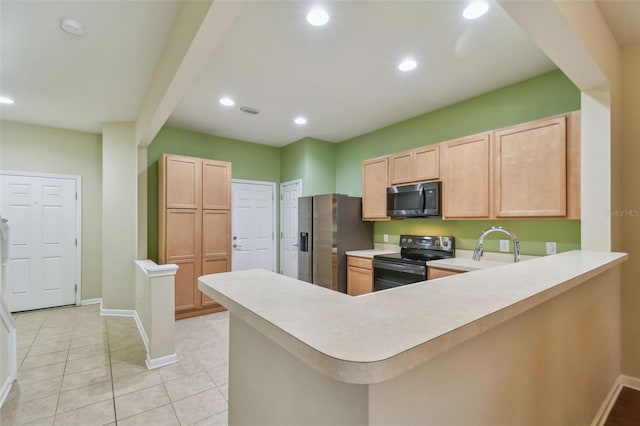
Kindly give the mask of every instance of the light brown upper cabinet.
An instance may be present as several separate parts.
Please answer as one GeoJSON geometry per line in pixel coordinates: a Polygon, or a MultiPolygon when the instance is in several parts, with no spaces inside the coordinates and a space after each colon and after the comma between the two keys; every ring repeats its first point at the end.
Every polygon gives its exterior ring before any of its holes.
{"type": "Polygon", "coordinates": [[[578,110],[567,114],[567,219],[580,219],[581,215],[581,182],[580,178],[581,172],[581,111],[578,110]]]}
{"type": "Polygon", "coordinates": [[[231,223],[230,219],[231,163],[213,160],[164,154],[159,161],[159,259],[160,263],[176,263],[179,267],[175,279],[175,310],[177,319],[219,311],[225,309],[220,305],[200,292],[197,286],[197,280],[200,275],[229,271],[231,267],[231,223]]]}
{"type": "Polygon", "coordinates": [[[440,144],[440,156],[442,168],[442,186],[443,218],[489,218],[491,214],[490,203],[491,190],[490,159],[490,133],[482,133],[445,142],[440,144]]]}
{"type": "Polygon", "coordinates": [[[211,160],[203,160],[202,165],[203,196],[202,205],[202,209],[219,210],[230,210],[231,206],[231,168],[230,163],[221,161],[211,160]]]}
{"type": "Polygon", "coordinates": [[[201,160],[196,158],[177,156],[167,156],[162,159],[165,175],[172,177],[164,182],[166,186],[166,193],[160,196],[166,196],[166,208],[187,208],[194,209],[198,208],[200,201],[200,180],[201,160]]]}
{"type": "Polygon", "coordinates": [[[581,115],[580,110],[512,126],[370,160],[363,161],[363,219],[368,220],[388,220],[386,213],[386,186],[437,179],[442,180],[442,211],[444,219],[473,219],[553,217],[580,219],[581,188],[580,177],[581,135],[580,131],[581,115]],[[388,168],[388,182],[384,181],[388,168]]]}
{"type": "Polygon", "coordinates": [[[387,156],[363,161],[363,187],[362,191],[363,213],[363,220],[388,220],[386,201],[386,189],[389,185],[389,159],[387,156]]]}
{"type": "Polygon", "coordinates": [[[567,215],[567,156],[566,119],[564,115],[556,118],[538,120],[495,131],[493,140],[494,164],[495,214],[498,218],[505,217],[562,217],[567,215]]]}
{"type": "Polygon", "coordinates": [[[436,144],[396,154],[389,156],[390,165],[389,163],[390,184],[392,185],[438,179],[440,175],[439,170],[439,145],[436,144]]]}

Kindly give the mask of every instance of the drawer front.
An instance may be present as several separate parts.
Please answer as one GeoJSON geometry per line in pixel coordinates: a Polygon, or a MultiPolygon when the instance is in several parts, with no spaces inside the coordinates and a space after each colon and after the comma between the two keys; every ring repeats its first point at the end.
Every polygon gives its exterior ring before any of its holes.
{"type": "Polygon", "coordinates": [[[348,266],[351,266],[366,269],[372,270],[373,268],[372,264],[373,260],[373,259],[369,258],[365,258],[353,256],[348,256],[348,266]]]}
{"type": "Polygon", "coordinates": [[[464,272],[462,271],[454,270],[443,268],[439,268],[429,267],[428,270],[428,279],[434,279],[449,276],[458,274],[464,272]]]}

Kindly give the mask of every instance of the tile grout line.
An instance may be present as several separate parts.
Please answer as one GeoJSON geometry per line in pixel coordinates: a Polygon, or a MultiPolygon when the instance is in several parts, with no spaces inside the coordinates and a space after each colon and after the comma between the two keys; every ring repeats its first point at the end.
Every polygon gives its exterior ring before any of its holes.
{"type": "MultiPolygon", "coordinates": [[[[68,348],[67,349],[67,356],[65,360],[65,365],[63,370],[62,379],[60,383],[60,388],[58,392],[58,397],[56,403],[56,407],[54,411],[53,418],[53,424],[55,425],[59,407],[62,391],[62,386],[64,382],[64,379],[66,371],[69,355],[71,343],[71,339],[70,339],[68,348]]],[[[72,338],[73,336],[73,330],[72,332],[72,338]]]]}
{"type": "Polygon", "coordinates": [[[116,405],[115,398],[115,387],[113,373],[111,353],[110,343],[109,324],[109,319],[105,319],[106,324],[107,336],[107,345],[109,361],[109,371],[111,379],[112,403],[113,403],[114,421],[116,426],[117,426],[118,422],[116,405]]]}
{"type": "MultiPolygon", "coordinates": [[[[18,374],[20,370],[31,350],[34,344],[37,337],[41,331],[44,326],[45,321],[43,320],[34,337],[30,344],[28,349],[21,361],[19,366],[17,366],[18,374]]],[[[16,328],[17,330],[17,325],[16,328]]]]}
{"type": "MultiPolygon", "coordinates": [[[[176,408],[176,404],[187,398],[202,394],[214,388],[226,403],[224,408],[212,412],[211,416],[218,416],[227,411],[228,411],[228,400],[223,390],[228,384],[221,386],[213,377],[220,375],[215,372],[211,373],[209,368],[205,367],[204,361],[196,358],[199,368],[186,376],[203,374],[212,382],[212,387],[184,397],[174,401],[170,396],[168,399],[176,420],[179,424],[183,424],[178,416],[176,408]]],[[[119,323],[110,327],[109,321],[105,320],[104,324],[108,359],[109,375],[111,382],[112,407],[115,425],[120,424],[123,419],[118,420],[117,415],[118,410],[115,401],[115,373],[113,368],[117,361],[113,356],[113,352],[111,347],[112,337],[117,338],[120,334],[119,323]],[[117,334],[112,335],[113,331],[117,334]]],[[[76,325],[72,325],[71,339],[66,347],[66,359],[65,357],[61,382],[58,389],[55,409],[53,415],[53,421],[55,422],[58,414],[60,414],[62,388],[66,373],[70,371],[71,366],[70,353],[77,327],[76,325]]],[[[32,350],[37,339],[41,337],[42,330],[48,330],[47,335],[54,328],[59,328],[61,324],[56,325],[58,321],[51,319],[44,319],[36,328],[35,336],[29,347],[27,354],[32,350]]],[[[167,378],[160,374],[160,380],[166,393],[169,397],[168,387],[167,383],[173,380],[180,380],[185,376],[167,378]]],[[[161,407],[154,407],[141,412],[127,418],[152,411],[161,407]]],[[[220,365],[227,364],[228,369],[228,361],[226,362],[220,362],[220,365]]],[[[205,417],[197,421],[205,420],[210,417],[205,417]]],[[[84,336],[86,333],[79,333],[84,336]]],[[[102,337],[103,332],[99,333],[102,337]]]]}
{"type": "Polygon", "coordinates": [[[170,397],[164,378],[162,378],[162,375],[160,375],[161,381],[167,395],[172,409],[175,417],[179,425],[183,425],[182,424],[175,409],[172,398],[170,397]]]}

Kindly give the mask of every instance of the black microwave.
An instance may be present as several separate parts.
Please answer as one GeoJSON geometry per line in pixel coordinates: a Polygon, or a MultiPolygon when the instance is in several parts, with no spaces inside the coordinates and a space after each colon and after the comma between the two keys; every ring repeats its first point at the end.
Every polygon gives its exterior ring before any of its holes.
{"type": "Polygon", "coordinates": [[[387,187],[387,215],[391,217],[426,217],[441,216],[441,182],[435,181],[408,185],[387,187]]]}

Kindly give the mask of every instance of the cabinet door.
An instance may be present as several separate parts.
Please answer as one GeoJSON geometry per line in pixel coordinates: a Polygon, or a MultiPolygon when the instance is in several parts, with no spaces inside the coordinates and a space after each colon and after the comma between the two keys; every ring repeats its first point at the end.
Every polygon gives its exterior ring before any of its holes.
{"type": "MultiPolygon", "coordinates": [[[[230,238],[231,234],[230,225],[230,212],[226,210],[204,210],[202,222],[202,274],[204,275],[230,271],[231,262],[230,245],[230,238]]],[[[201,303],[203,307],[218,305],[216,301],[201,293],[201,303]]]]}
{"type": "Polygon", "coordinates": [[[581,215],[581,160],[581,111],[575,111],[567,114],[567,219],[580,219],[581,215]]]}
{"type": "Polygon", "coordinates": [[[430,280],[458,274],[463,272],[462,271],[450,270],[451,269],[441,268],[428,267],[428,280],[430,280]]]}
{"type": "MultiPolygon", "coordinates": [[[[230,259],[227,257],[223,258],[203,258],[202,263],[202,275],[205,275],[230,271],[230,259]]],[[[219,306],[219,303],[214,300],[210,298],[204,293],[200,292],[201,296],[201,306],[204,307],[219,306]]]]}
{"type": "Polygon", "coordinates": [[[202,257],[230,257],[230,242],[231,238],[230,221],[230,212],[226,210],[204,210],[203,215],[202,240],[202,257]]]}
{"type": "Polygon", "coordinates": [[[195,158],[172,155],[164,155],[164,183],[166,202],[166,208],[184,208],[195,209],[199,207],[200,203],[200,180],[201,160],[195,158]]]}
{"type": "Polygon", "coordinates": [[[566,129],[565,116],[555,118],[540,120],[496,131],[494,139],[494,169],[495,207],[496,217],[521,217],[566,216],[566,129]]]}
{"type": "Polygon", "coordinates": [[[388,157],[383,157],[364,161],[363,166],[363,220],[388,220],[389,218],[386,213],[387,209],[386,202],[386,189],[388,186],[388,157]]]}
{"type": "Polygon", "coordinates": [[[488,133],[476,135],[442,143],[440,149],[442,159],[443,177],[443,215],[447,218],[488,218],[490,214],[490,141],[488,133]]]}
{"type": "Polygon", "coordinates": [[[166,233],[165,256],[167,263],[171,263],[176,260],[185,259],[194,259],[200,256],[200,250],[197,243],[200,241],[199,211],[186,209],[169,209],[166,214],[167,228],[166,233]]]}
{"type": "Polygon", "coordinates": [[[414,151],[413,176],[415,181],[422,181],[436,179],[440,178],[439,165],[440,160],[439,155],[439,145],[435,145],[419,148],[414,151]]]}
{"type": "Polygon", "coordinates": [[[231,163],[212,160],[203,160],[202,171],[202,208],[205,209],[223,210],[231,208],[231,163]]]}
{"type": "Polygon", "coordinates": [[[175,309],[176,313],[192,310],[198,308],[200,302],[197,288],[194,285],[200,273],[200,267],[199,260],[192,259],[180,260],[170,262],[179,266],[175,276],[175,309]]]}
{"type": "Polygon", "coordinates": [[[355,256],[347,256],[347,262],[348,266],[347,271],[347,294],[354,296],[369,293],[373,291],[373,260],[368,258],[363,258],[355,256]]]}
{"type": "Polygon", "coordinates": [[[393,185],[411,182],[414,180],[414,154],[411,150],[406,152],[400,153],[389,156],[389,180],[391,185],[393,185]]]}
{"type": "Polygon", "coordinates": [[[372,270],[349,266],[347,270],[347,287],[349,295],[354,296],[370,293],[373,291],[373,274],[372,270]]]}
{"type": "Polygon", "coordinates": [[[175,299],[176,313],[197,308],[199,307],[200,298],[197,289],[197,278],[201,271],[199,242],[200,238],[200,214],[198,210],[182,209],[168,209],[166,215],[167,227],[165,249],[165,259],[167,263],[176,263],[179,267],[175,279],[175,299]]]}

